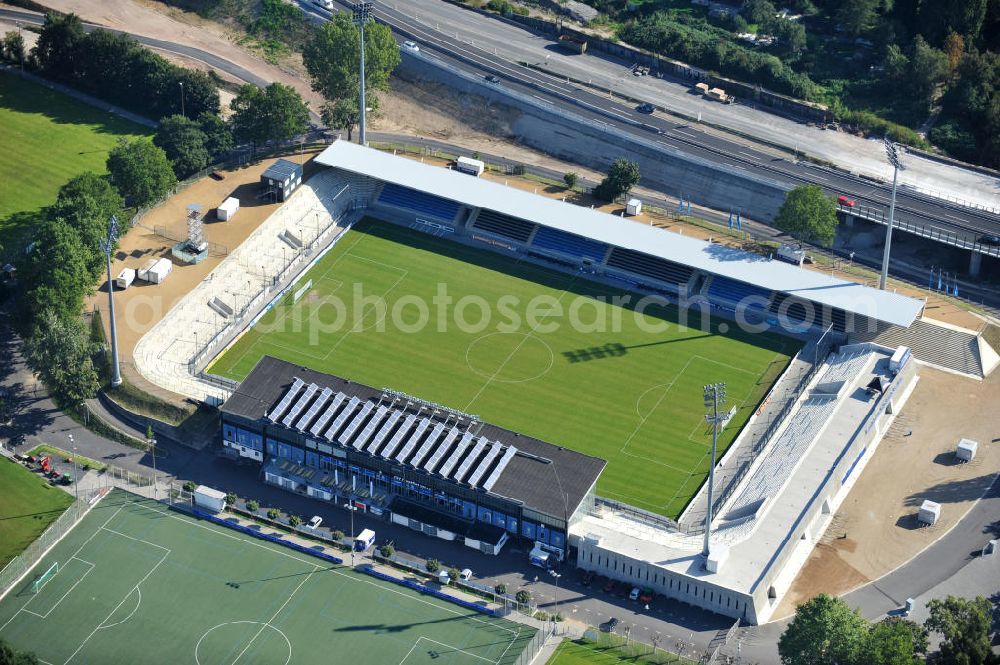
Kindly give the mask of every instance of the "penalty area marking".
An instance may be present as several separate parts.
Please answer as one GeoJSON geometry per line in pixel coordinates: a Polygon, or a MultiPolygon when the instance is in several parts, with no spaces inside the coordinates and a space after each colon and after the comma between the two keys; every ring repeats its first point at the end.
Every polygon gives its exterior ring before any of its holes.
{"type": "Polygon", "coordinates": [[[457,647],[423,636],[419,636],[410,649],[399,663],[399,665],[403,665],[410,656],[417,648],[422,640],[429,642],[452,651],[461,653],[467,656],[483,661],[492,665],[497,665],[500,660],[494,661],[457,647]]]}

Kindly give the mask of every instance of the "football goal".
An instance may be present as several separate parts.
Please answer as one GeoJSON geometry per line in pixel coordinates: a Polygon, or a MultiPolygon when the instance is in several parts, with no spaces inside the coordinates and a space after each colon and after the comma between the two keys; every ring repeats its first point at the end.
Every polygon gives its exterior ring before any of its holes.
{"type": "Polygon", "coordinates": [[[40,576],[31,584],[31,593],[36,593],[54,576],[59,572],[59,563],[55,562],[40,576]]]}

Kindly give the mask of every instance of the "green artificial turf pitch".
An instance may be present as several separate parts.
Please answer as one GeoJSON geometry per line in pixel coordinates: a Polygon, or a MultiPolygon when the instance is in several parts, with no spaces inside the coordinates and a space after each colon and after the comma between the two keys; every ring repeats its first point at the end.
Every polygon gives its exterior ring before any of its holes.
{"type": "Polygon", "coordinates": [[[67,492],[52,486],[40,476],[9,459],[0,456],[0,569],[32,543],[74,500],[67,492]]]}
{"type": "Polygon", "coordinates": [[[105,173],[108,152],[119,138],[151,134],[150,130],[32,82],[23,80],[13,74],[0,72],[0,194],[0,237],[7,237],[16,231],[8,217],[14,213],[34,211],[55,201],[59,188],[72,178],[84,172],[105,173]]]}
{"type": "Polygon", "coordinates": [[[320,559],[172,511],[160,504],[116,489],[73,529],[0,604],[0,637],[16,648],[34,652],[41,661],[56,664],[147,665],[189,663],[196,665],[285,665],[289,663],[351,663],[355,665],[414,665],[436,663],[456,665],[510,665],[535,635],[533,628],[493,618],[320,559]],[[28,592],[32,580],[56,561],[61,569],[35,595],[28,592]]]}
{"type": "Polygon", "coordinates": [[[639,312],[613,303],[624,292],[574,276],[385,223],[366,220],[347,233],[299,284],[312,280],[312,290],[294,303],[290,293],[214,363],[211,371],[241,380],[265,354],[381,388],[388,387],[481,417],[485,421],[605,459],[608,464],[598,484],[598,494],[676,519],[707,476],[712,434],[704,418],[703,385],[724,381],[737,412],[720,437],[720,457],[798,348],[794,340],[767,334],[719,333],[736,325],[713,319],[705,329],[678,325],[676,308],[656,307],[639,312]],[[455,301],[449,308],[434,305],[443,288],[455,301]],[[385,308],[363,300],[384,295],[385,308]],[[426,303],[426,324],[420,326],[423,314],[417,301],[426,303]],[[472,326],[457,326],[458,312],[472,326]],[[488,326],[480,308],[490,312],[488,326]]]}

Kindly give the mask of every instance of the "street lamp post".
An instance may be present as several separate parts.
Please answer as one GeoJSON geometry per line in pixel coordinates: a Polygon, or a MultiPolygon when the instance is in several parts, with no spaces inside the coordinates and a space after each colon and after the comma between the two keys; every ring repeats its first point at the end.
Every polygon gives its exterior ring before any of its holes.
{"type": "Polygon", "coordinates": [[[107,236],[100,246],[106,255],[109,311],[112,363],[112,374],[111,383],[112,387],[120,386],[122,382],[120,371],[117,338],[116,322],[113,293],[114,287],[112,272],[111,254],[119,232],[117,215],[112,215],[109,224],[107,236]]]}
{"type": "Polygon", "coordinates": [[[712,426],[711,464],[709,474],[707,497],[704,540],[702,553],[706,564],[710,551],[710,534],[712,518],[714,483],[714,470],[716,462],[717,442],[719,426],[724,418],[719,416],[719,406],[725,402],[726,396],[726,385],[721,383],[706,385],[704,389],[704,405],[712,410],[706,415],[706,419],[712,426]]]}
{"type": "Polygon", "coordinates": [[[153,472],[153,499],[156,500],[157,496],[157,481],[156,458],[156,447],[157,441],[155,437],[150,439],[150,450],[152,458],[153,472]]]}
{"type": "Polygon", "coordinates": [[[354,529],[354,514],[357,509],[358,508],[354,505],[353,496],[344,507],[350,512],[350,532],[351,564],[352,570],[355,565],[354,529]]]}
{"type": "Polygon", "coordinates": [[[562,575],[562,574],[550,569],[550,574],[555,580],[555,584],[554,607],[555,611],[553,615],[553,630],[558,620],[557,618],[559,614],[559,602],[558,598],[559,588],[559,581],[562,575]]]}
{"type": "Polygon", "coordinates": [[[370,20],[373,7],[372,2],[356,2],[353,9],[353,22],[359,28],[360,42],[360,71],[359,76],[360,80],[359,115],[359,141],[360,145],[366,145],[366,133],[365,64],[365,49],[364,40],[365,24],[370,20]]]}
{"type": "Polygon", "coordinates": [[[182,115],[186,117],[185,103],[184,84],[182,80],[179,83],[181,95],[182,115]]]}
{"type": "Polygon", "coordinates": [[[899,152],[899,146],[886,138],[884,143],[887,159],[893,167],[893,179],[889,215],[887,223],[882,265],[880,276],[879,287],[882,291],[886,289],[889,264],[895,204],[899,171],[905,170],[899,152]]]}
{"type": "Polygon", "coordinates": [[[77,449],[74,442],[74,438],[72,434],[67,434],[70,445],[70,448],[73,452],[74,476],[74,490],[76,499],[79,500],[79,474],[77,468],[77,458],[76,451],[77,449]]]}

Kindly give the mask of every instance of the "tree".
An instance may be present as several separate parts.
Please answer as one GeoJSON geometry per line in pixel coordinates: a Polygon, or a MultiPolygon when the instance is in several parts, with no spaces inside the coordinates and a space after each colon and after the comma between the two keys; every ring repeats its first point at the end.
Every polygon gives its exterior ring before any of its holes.
{"type": "Polygon", "coordinates": [[[379,552],[382,557],[388,559],[392,557],[395,553],[395,549],[391,543],[386,543],[379,548],[379,552]]]}
{"type": "MultiPolygon", "coordinates": [[[[325,23],[303,50],[303,61],[312,80],[312,88],[329,102],[335,104],[347,99],[358,97],[360,60],[359,56],[360,34],[347,12],[338,12],[331,21],[325,23]]],[[[393,37],[389,26],[379,23],[369,23],[365,29],[365,69],[366,91],[374,93],[388,90],[389,77],[401,60],[398,46],[393,37]]],[[[365,103],[375,111],[379,107],[378,94],[370,94],[365,103]]]]}
{"type": "Polygon", "coordinates": [[[205,111],[197,117],[198,126],[205,136],[205,147],[210,157],[216,157],[231,150],[233,146],[233,138],[231,129],[217,114],[205,111]]]}
{"type": "Polygon", "coordinates": [[[225,496],[225,502],[227,506],[235,504],[238,498],[234,492],[228,492],[225,496]]]}
{"type": "Polygon", "coordinates": [[[34,240],[32,251],[25,257],[20,272],[27,287],[24,297],[19,299],[23,325],[28,326],[39,320],[42,312],[49,311],[61,318],[78,317],[82,309],[83,299],[93,281],[87,262],[92,256],[83,248],[79,233],[61,218],[50,218],[40,226],[34,240]]]}
{"type": "Polygon", "coordinates": [[[25,54],[25,43],[23,37],[19,31],[9,31],[4,36],[2,44],[2,53],[4,58],[15,63],[23,63],[25,54]]]}
{"type": "Polygon", "coordinates": [[[182,486],[183,490],[189,493],[194,492],[197,487],[196,483],[192,481],[185,481],[182,486]]]}
{"type": "Polygon", "coordinates": [[[121,139],[109,154],[107,165],[112,181],[124,198],[140,208],[149,205],[166,195],[176,184],[177,180],[166,154],[162,149],[146,139],[138,138],[133,140],[121,139]]]}
{"type": "Polygon", "coordinates": [[[107,239],[110,219],[114,215],[122,216],[123,201],[121,196],[106,178],[92,173],[85,173],[72,179],[60,188],[55,204],[48,211],[48,216],[62,219],[77,232],[92,281],[100,274],[105,264],[105,256],[101,246],[107,239]]]}
{"type": "Polygon", "coordinates": [[[867,665],[917,665],[923,662],[929,644],[927,630],[914,622],[896,617],[889,617],[871,626],[869,632],[862,661],[867,665]]]}
{"type": "Polygon", "coordinates": [[[766,30],[777,14],[777,10],[774,4],[768,0],[748,0],[744,3],[741,11],[743,15],[749,23],[757,24],[766,30]]]}
{"type": "Polygon", "coordinates": [[[630,190],[640,180],[640,171],[637,163],[623,158],[618,158],[612,164],[607,175],[595,189],[594,194],[597,198],[607,201],[614,201],[620,196],[627,194],[630,190]]]}
{"type": "Polygon", "coordinates": [[[331,534],[331,539],[337,543],[341,543],[345,537],[344,532],[338,529],[334,529],[331,534]]]}
{"type": "Polygon", "coordinates": [[[61,317],[52,311],[45,311],[39,318],[32,333],[25,341],[24,348],[26,357],[35,372],[39,374],[53,395],[64,404],[74,406],[95,395],[99,387],[98,377],[91,360],[91,343],[85,327],[78,316],[61,317]]]}
{"type": "Polygon", "coordinates": [[[494,588],[494,593],[497,595],[502,596],[506,595],[508,589],[506,583],[497,583],[494,588]]]}
{"type": "Polygon", "coordinates": [[[805,48],[807,41],[806,31],[804,27],[801,23],[785,19],[773,20],[770,26],[770,31],[779,43],[782,49],[789,53],[799,53],[805,48]]]}
{"type": "Polygon", "coordinates": [[[839,221],[837,217],[836,206],[832,198],[827,196],[819,185],[801,185],[788,192],[782,206],[774,220],[774,226],[799,239],[825,246],[832,245],[839,221]]]}
{"type": "Polygon", "coordinates": [[[515,599],[517,603],[524,605],[530,604],[532,598],[531,594],[528,590],[522,589],[517,591],[515,595],[515,599]]]}
{"type": "Polygon", "coordinates": [[[78,62],[76,56],[76,49],[85,36],[82,23],[79,17],[73,13],[63,16],[51,12],[47,14],[38,39],[32,53],[41,71],[47,75],[60,80],[71,80],[77,71],[78,62]]]}
{"type": "Polygon", "coordinates": [[[948,73],[948,56],[943,52],[930,46],[919,34],[914,40],[910,62],[909,80],[912,91],[918,99],[929,101],[937,85],[944,81],[948,73]]]}
{"type": "Polygon", "coordinates": [[[249,512],[254,513],[259,509],[259,501],[250,499],[246,501],[246,508],[249,512]]]}
{"type": "Polygon", "coordinates": [[[290,515],[288,522],[291,527],[295,528],[302,524],[302,518],[297,515],[290,515]]]}
{"type": "Polygon", "coordinates": [[[903,52],[897,44],[889,44],[886,51],[886,55],[883,63],[886,76],[889,80],[897,82],[904,82],[909,71],[910,63],[909,59],[903,52]]]}
{"type": "Polygon", "coordinates": [[[39,665],[39,661],[34,653],[16,650],[6,643],[4,640],[0,639],[0,665],[39,665]]]}
{"type": "Polygon", "coordinates": [[[460,571],[456,567],[451,567],[448,571],[449,578],[453,583],[459,580],[460,571]]]}
{"type": "Polygon", "coordinates": [[[308,110],[295,88],[278,83],[272,83],[263,90],[251,84],[243,85],[230,105],[233,112],[231,122],[237,141],[250,141],[256,147],[262,143],[283,141],[303,132],[307,129],[309,119],[308,110]]]}
{"type": "Polygon", "coordinates": [[[153,140],[154,144],[163,149],[171,163],[175,174],[179,178],[183,178],[202,169],[208,164],[210,155],[206,147],[207,138],[197,122],[182,115],[173,115],[161,119],[157,133],[153,140]]]}
{"type": "Polygon", "coordinates": [[[839,25],[851,36],[857,36],[869,31],[875,26],[882,0],[842,0],[835,16],[839,25]]]}
{"type": "Polygon", "coordinates": [[[163,96],[168,105],[167,110],[177,113],[184,111],[184,115],[189,118],[198,118],[204,113],[217,115],[221,109],[218,85],[206,72],[178,67],[173,69],[173,80],[168,82],[163,96]],[[181,83],[183,83],[183,101],[181,97],[181,83]]]}
{"type": "Polygon", "coordinates": [[[333,129],[343,129],[347,131],[349,142],[353,137],[353,129],[360,122],[359,101],[357,97],[346,97],[334,102],[326,102],[321,109],[321,118],[326,126],[333,129]]]}
{"type": "Polygon", "coordinates": [[[864,649],[867,635],[867,624],[858,611],[850,609],[843,600],[820,593],[804,604],[797,607],[795,617],[779,639],[778,650],[783,665],[848,665],[859,662],[859,657],[864,649]]]}
{"type": "Polygon", "coordinates": [[[425,568],[427,572],[431,573],[435,573],[439,571],[441,566],[439,561],[435,559],[428,559],[425,563],[425,568]]]}
{"type": "Polygon", "coordinates": [[[991,655],[991,645],[989,635],[992,608],[988,600],[980,596],[973,600],[951,596],[944,599],[932,599],[927,605],[929,616],[925,623],[927,630],[942,634],[944,638],[940,645],[939,659],[943,663],[962,665],[986,665],[991,655]]]}
{"type": "Polygon", "coordinates": [[[950,32],[946,38],[944,44],[944,50],[947,56],[949,73],[954,74],[961,63],[965,50],[965,41],[962,36],[954,32],[950,32]]]}
{"type": "Polygon", "coordinates": [[[278,519],[280,515],[280,511],[276,508],[271,507],[267,510],[266,514],[268,518],[273,521],[278,519]]]}
{"type": "Polygon", "coordinates": [[[563,181],[568,189],[573,189],[578,181],[578,175],[574,172],[568,172],[563,175],[563,181]]]}

